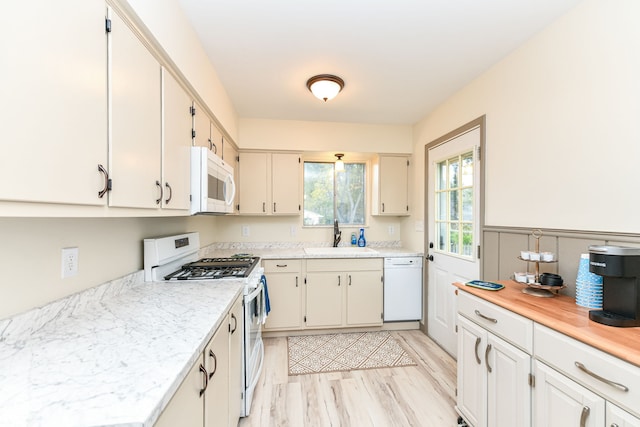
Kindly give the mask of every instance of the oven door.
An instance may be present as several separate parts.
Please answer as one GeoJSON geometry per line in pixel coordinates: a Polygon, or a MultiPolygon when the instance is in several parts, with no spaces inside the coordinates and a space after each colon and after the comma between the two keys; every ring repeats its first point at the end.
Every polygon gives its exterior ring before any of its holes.
{"type": "Polygon", "coordinates": [[[263,284],[259,283],[257,287],[244,296],[244,313],[245,317],[244,322],[245,331],[244,348],[244,365],[245,387],[244,402],[242,410],[242,416],[248,416],[250,411],[253,394],[261,373],[263,367],[264,357],[264,348],[261,333],[264,314],[264,291],[263,284]]]}

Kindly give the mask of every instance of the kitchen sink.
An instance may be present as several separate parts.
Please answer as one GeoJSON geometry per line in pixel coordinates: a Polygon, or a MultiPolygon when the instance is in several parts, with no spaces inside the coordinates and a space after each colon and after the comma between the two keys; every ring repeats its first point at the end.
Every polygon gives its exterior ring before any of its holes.
{"type": "Polygon", "coordinates": [[[349,255],[353,254],[354,255],[368,253],[379,253],[375,250],[367,247],[311,247],[304,249],[307,255],[343,255],[347,254],[349,255]]]}

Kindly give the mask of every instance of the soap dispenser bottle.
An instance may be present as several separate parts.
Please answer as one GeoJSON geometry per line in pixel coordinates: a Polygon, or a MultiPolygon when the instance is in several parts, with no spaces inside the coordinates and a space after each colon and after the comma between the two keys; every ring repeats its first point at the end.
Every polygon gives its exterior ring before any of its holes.
{"type": "Polygon", "coordinates": [[[358,239],[358,247],[365,247],[366,245],[366,241],[364,235],[364,228],[360,228],[360,235],[358,239]]]}
{"type": "Polygon", "coordinates": [[[352,246],[356,246],[357,244],[357,239],[356,234],[357,233],[353,232],[351,234],[351,244],[352,246]]]}

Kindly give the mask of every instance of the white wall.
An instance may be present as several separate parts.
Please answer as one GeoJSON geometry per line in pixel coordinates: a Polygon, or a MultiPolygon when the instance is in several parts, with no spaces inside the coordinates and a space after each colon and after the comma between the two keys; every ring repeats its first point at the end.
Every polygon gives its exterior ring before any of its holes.
{"type": "Polygon", "coordinates": [[[216,217],[198,217],[154,218],[0,218],[0,233],[2,240],[0,247],[0,257],[3,277],[0,281],[0,319],[29,309],[137,271],[143,268],[143,239],[199,230],[202,246],[216,242],[216,217]],[[79,247],[79,271],[77,276],[61,279],[61,249],[66,247],[79,247]]]}
{"type": "Polygon", "coordinates": [[[241,118],[239,122],[240,126],[240,137],[239,146],[243,149],[276,149],[314,151],[380,153],[412,153],[412,126],[400,125],[384,125],[353,123],[346,123],[259,119],[241,118]]]}
{"type": "MultiPolygon", "coordinates": [[[[633,0],[585,0],[444,103],[414,127],[415,205],[419,211],[413,220],[424,218],[424,148],[427,143],[486,113],[486,207],[486,225],[639,233],[640,229],[637,213],[640,209],[638,166],[640,155],[640,29],[637,23],[640,12],[640,2],[633,0]]],[[[408,232],[406,223],[402,239],[415,248],[423,248],[423,233],[408,232]]]]}

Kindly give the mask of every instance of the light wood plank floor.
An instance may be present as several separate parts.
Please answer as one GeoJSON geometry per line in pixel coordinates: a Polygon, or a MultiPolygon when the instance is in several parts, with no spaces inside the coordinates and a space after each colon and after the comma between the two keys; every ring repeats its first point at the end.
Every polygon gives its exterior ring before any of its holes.
{"type": "Polygon", "coordinates": [[[418,366],[364,370],[334,373],[288,376],[287,347],[286,337],[265,339],[265,363],[262,375],[256,389],[250,416],[240,420],[239,427],[272,427],[296,426],[318,427],[415,426],[426,427],[455,426],[458,415],[455,411],[456,363],[451,357],[419,330],[406,331],[391,331],[393,335],[414,360],[418,366]]]}

